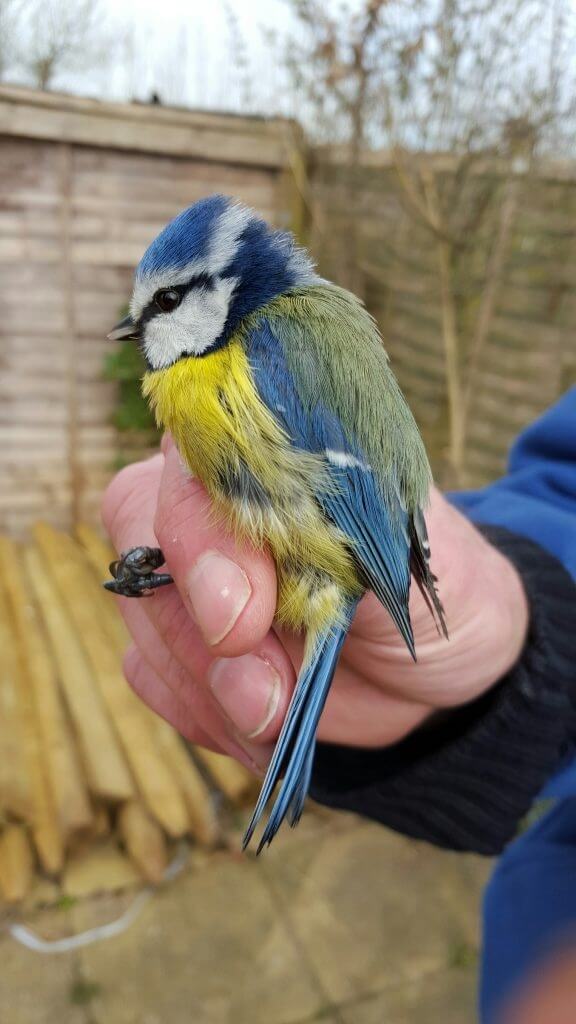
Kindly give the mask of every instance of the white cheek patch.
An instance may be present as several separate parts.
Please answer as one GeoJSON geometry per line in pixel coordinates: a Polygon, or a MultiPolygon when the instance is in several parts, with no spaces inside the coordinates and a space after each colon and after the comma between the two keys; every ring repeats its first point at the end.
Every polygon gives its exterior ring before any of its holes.
{"type": "Polygon", "coordinates": [[[143,333],[142,345],[149,364],[155,369],[166,368],[186,354],[201,355],[211,347],[222,333],[227,319],[231,298],[237,283],[237,279],[216,280],[212,289],[202,287],[190,290],[176,309],[170,313],[159,313],[146,322],[143,333]]]}

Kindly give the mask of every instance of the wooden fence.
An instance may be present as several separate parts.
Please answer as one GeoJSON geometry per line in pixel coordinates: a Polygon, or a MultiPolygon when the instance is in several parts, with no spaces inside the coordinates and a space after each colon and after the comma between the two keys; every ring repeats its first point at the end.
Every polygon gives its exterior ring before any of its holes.
{"type": "MultiPolygon", "coordinates": [[[[514,183],[515,202],[508,236],[502,250],[502,266],[494,283],[493,306],[471,396],[469,437],[462,484],[479,487],[503,473],[510,444],[521,429],[537,417],[576,380],[576,164],[561,163],[540,167],[528,176],[520,169],[514,183]]],[[[353,201],[357,240],[357,284],[371,312],[378,319],[392,364],[422,430],[435,470],[441,474],[446,465],[448,430],[445,360],[442,333],[442,292],[436,239],[413,209],[389,155],[370,154],[358,172],[360,184],[353,201]]],[[[345,167],[336,155],[324,154],[312,182],[313,207],[318,221],[314,244],[324,274],[341,277],[351,229],[345,167]]],[[[477,232],[469,248],[456,255],[453,277],[455,306],[462,343],[462,360],[466,363],[495,242],[489,223],[499,222],[497,216],[477,232]]],[[[446,157],[427,161],[441,187],[443,177],[452,173],[453,165],[446,157]]]]}
{"type": "MultiPolygon", "coordinates": [[[[117,388],[102,375],[107,333],[130,294],[132,271],[148,242],[176,211],[213,190],[238,195],[278,225],[302,227],[303,193],[312,216],[311,241],[324,275],[342,278],[342,256],[349,248],[350,215],[341,162],[317,158],[306,177],[299,133],[292,122],[185,111],[145,105],[119,105],[0,86],[0,529],[22,536],[39,516],[67,529],[79,521],[96,522],[100,495],[118,457],[118,435],[111,422],[117,388]]],[[[464,484],[476,487],[500,474],[511,439],[574,381],[576,374],[576,167],[541,169],[538,180],[520,191],[475,385],[464,484]]],[[[431,234],[409,214],[398,178],[388,158],[374,155],[362,166],[354,206],[358,237],[358,269],[366,302],[380,323],[395,371],[415,412],[436,467],[441,469],[448,438],[438,262],[431,234]]],[[[466,276],[455,274],[464,333],[475,315],[491,240],[487,233],[466,276]]]]}
{"type": "Polygon", "coordinates": [[[100,494],[113,469],[117,452],[117,434],[111,422],[115,401],[115,386],[102,377],[107,333],[130,296],[132,270],[159,229],[183,207],[214,191],[237,195],[279,226],[293,223],[295,195],[290,170],[296,127],[288,121],[196,113],[153,106],[109,104],[16,88],[0,88],[0,436],[0,528],[22,536],[37,517],[49,518],[54,525],[69,527],[75,522],[97,520],[100,494]]]}

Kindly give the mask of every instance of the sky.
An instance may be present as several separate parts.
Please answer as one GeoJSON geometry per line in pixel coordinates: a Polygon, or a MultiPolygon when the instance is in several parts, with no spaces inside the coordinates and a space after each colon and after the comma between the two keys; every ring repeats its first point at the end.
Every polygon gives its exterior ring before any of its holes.
{"type": "MultiPolygon", "coordinates": [[[[132,38],[128,44],[128,83],[120,70],[114,87],[120,91],[156,89],[168,99],[176,100],[181,92],[190,105],[225,106],[227,98],[233,105],[238,85],[238,71],[229,59],[235,48],[224,0],[161,0],[161,5],[156,0],[125,0],[122,9],[122,17],[132,38]],[[163,16],[158,16],[159,5],[163,16]]],[[[249,53],[257,79],[274,77],[274,65],[264,41],[264,30],[289,28],[291,16],[287,5],[280,0],[230,0],[228,7],[237,19],[239,34],[249,53]]],[[[110,9],[112,21],[118,8],[113,0],[102,0],[110,9]]],[[[275,89],[278,83],[273,81],[269,84],[275,89]]]]}
{"type": "MultiPolygon", "coordinates": [[[[134,98],[145,99],[156,90],[165,102],[212,108],[241,109],[284,108],[285,91],[282,73],[266,35],[269,30],[283,34],[295,26],[288,4],[282,0],[159,0],[124,0],[121,9],[115,0],[100,0],[109,32],[115,40],[116,58],[109,66],[89,73],[82,70],[64,75],[59,84],[78,92],[118,99],[134,98]],[[241,95],[242,73],[230,57],[237,49],[226,10],[233,12],[237,24],[238,32],[250,60],[250,78],[253,84],[251,96],[241,95]]],[[[342,6],[339,0],[326,0],[326,8],[336,10],[342,6]]],[[[360,6],[360,0],[351,0],[348,6],[353,9],[360,6]]]]}
{"type": "MultiPolygon", "coordinates": [[[[105,39],[108,58],[98,65],[81,45],[75,47],[76,66],[63,69],[51,84],[51,88],[109,99],[147,101],[156,92],[164,104],[254,113],[281,114],[303,118],[303,110],[295,108],[294,90],[287,88],[287,74],[267,33],[274,32],[280,39],[300,31],[288,0],[121,0],[81,0],[96,5],[94,15],[98,35],[105,39]],[[243,52],[248,58],[244,68],[241,60],[243,52]]],[[[320,0],[325,11],[336,14],[343,8],[353,12],[364,6],[367,0],[320,0]]],[[[36,0],[43,3],[49,20],[50,8],[76,10],[80,0],[36,0]]],[[[27,46],[33,51],[35,39],[41,38],[36,18],[32,18],[27,33],[27,46]]],[[[424,0],[431,12],[438,10],[442,0],[424,0]]],[[[563,0],[549,0],[551,13],[563,0]]],[[[408,19],[412,0],[403,0],[408,19]]],[[[520,0],[528,11],[533,0],[520,0]]],[[[576,0],[569,0],[576,10],[576,0]]]]}

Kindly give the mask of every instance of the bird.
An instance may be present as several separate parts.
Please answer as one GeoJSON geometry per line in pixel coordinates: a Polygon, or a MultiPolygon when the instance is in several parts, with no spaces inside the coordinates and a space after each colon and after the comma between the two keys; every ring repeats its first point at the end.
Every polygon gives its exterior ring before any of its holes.
{"type": "MultiPolygon", "coordinates": [[[[361,597],[372,590],[390,616],[413,659],[417,658],[408,602],[411,580],[415,580],[441,633],[448,636],[444,613],[431,567],[425,515],[432,475],[417,424],[394,376],[376,323],[357,296],[318,275],[310,256],[289,231],[274,229],[253,209],[226,195],[208,195],[178,214],[149,245],[136,269],[129,314],[107,335],[113,340],[135,339],[147,364],[142,388],[160,427],[170,432],[186,467],[203,482],[219,517],[235,535],[271,552],[278,576],[277,623],[305,636],[303,663],[244,841],[245,850],[268,810],[257,852],[269,845],[285,819],[294,827],[301,817],[312,776],[317,729],[344,642],[361,597]]],[[[173,580],[168,573],[156,574],[164,559],[158,549],[136,548],[113,563],[108,589],[131,596],[146,595],[173,580]]]]}

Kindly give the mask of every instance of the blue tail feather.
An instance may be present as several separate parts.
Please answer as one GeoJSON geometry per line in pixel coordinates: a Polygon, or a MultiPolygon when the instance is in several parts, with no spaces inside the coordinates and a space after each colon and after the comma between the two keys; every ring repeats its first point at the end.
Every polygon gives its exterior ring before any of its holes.
{"type": "Polygon", "coordinates": [[[311,781],[316,744],[315,739],[309,749],[296,791],[290,805],[288,816],[288,820],[291,828],[294,828],[299,822],[303,812],[311,781]]]}
{"type": "Polygon", "coordinates": [[[247,847],[272,795],[274,788],[283,772],[284,777],[258,847],[257,852],[270,843],[287,814],[291,825],[296,825],[302,813],[311,778],[317,726],[325,704],[343,643],[356,606],[356,601],[350,603],[345,622],[328,630],[319,637],[307,664],[303,667],[254,811],[243,840],[243,849],[247,847]]]}

